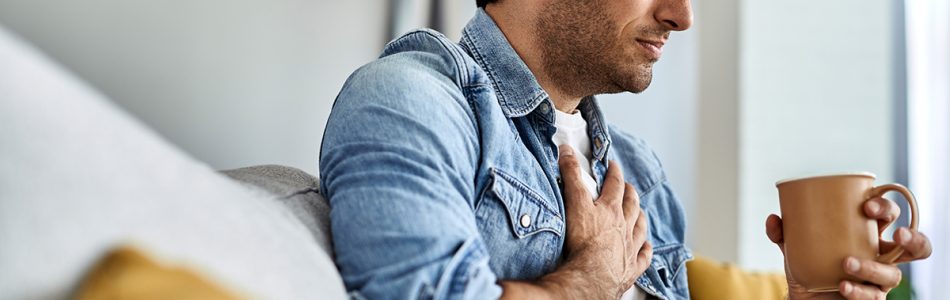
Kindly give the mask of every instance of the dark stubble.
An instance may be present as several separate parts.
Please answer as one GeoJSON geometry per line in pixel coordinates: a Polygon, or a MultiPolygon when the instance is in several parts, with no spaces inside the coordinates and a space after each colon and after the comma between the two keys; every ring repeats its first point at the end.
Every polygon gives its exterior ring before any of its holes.
{"type": "MultiPolygon", "coordinates": [[[[626,92],[639,93],[646,89],[652,81],[652,66],[655,61],[638,52],[634,54],[624,52],[624,49],[634,46],[635,37],[617,36],[621,29],[606,18],[607,8],[602,0],[593,0],[579,1],[554,1],[542,10],[536,29],[542,46],[541,55],[546,74],[567,95],[582,97],[596,94],[626,92]]],[[[662,29],[643,27],[636,30],[649,35],[662,35],[662,29]]]]}

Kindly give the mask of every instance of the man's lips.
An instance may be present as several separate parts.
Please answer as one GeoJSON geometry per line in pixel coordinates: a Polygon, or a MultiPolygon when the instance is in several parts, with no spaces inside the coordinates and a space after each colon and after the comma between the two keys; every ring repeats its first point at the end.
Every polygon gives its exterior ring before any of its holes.
{"type": "Polygon", "coordinates": [[[636,39],[636,41],[641,47],[645,49],[648,55],[652,59],[659,59],[662,54],[662,48],[665,42],[656,40],[636,39]]]}

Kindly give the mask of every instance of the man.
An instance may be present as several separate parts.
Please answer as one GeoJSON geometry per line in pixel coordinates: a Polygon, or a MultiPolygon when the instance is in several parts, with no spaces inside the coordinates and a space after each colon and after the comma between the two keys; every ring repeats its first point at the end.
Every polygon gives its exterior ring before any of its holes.
{"type": "MultiPolygon", "coordinates": [[[[346,285],[353,294],[370,298],[523,298],[640,299],[648,297],[683,299],[689,298],[684,264],[692,256],[684,244],[684,213],[664,175],[658,159],[644,142],[607,125],[593,95],[646,89],[652,78],[652,69],[672,31],[687,30],[693,21],[689,0],[504,0],[477,2],[480,8],[465,29],[458,45],[431,31],[412,32],[388,44],[381,58],[357,70],[345,84],[334,105],[321,149],[322,189],[331,202],[331,222],[337,262],[346,285]]],[[[858,260],[854,274],[867,282],[843,282],[841,295],[853,299],[880,298],[900,281],[896,267],[858,260]]],[[[929,256],[929,243],[924,236],[901,229],[897,243],[908,250],[904,261],[929,256]]],[[[886,224],[898,213],[890,202],[878,198],[868,202],[868,215],[886,224]]],[[[781,244],[781,220],[773,216],[766,222],[770,239],[781,244]]],[[[830,295],[808,294],[790,281],[791,299],[822,297],[830,295]]]]}

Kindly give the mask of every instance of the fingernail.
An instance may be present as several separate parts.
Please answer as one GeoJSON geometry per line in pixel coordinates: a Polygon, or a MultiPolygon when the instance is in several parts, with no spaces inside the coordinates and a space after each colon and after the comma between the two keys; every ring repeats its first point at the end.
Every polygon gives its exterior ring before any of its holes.
{"type": "Polygon", "coordinates": [[[869,201],[867,204],[867,208],[869,209],[871,213],[875,215],[879,213],[880,209],[880,205],[878,203],[873,201],[869,201]]]}
{"type": "Polygon", "coordinates": [[[846,294],[851,294],[853,290],[853,287],[851,283],[846,281],[845,280],[844,285],[842,292],[843,294],[848,295],[846,294]]]}
{"type": "Polygon", "coordinates": [[[561,145],[559,148],[559,155],[564,156],[569,156],[573,155],[573,150],[571,146],[567,145],[561,145]]]}
{"type": "Polygon", "coordinates": [[[847,257],[845,263],[846,268],[849,273],[855,273],[858,271],[860,263],[856,259],[852,257],[847,257]]]}
{"type": "Polygon", "coordinates": [[[898,237],[900,241],[900,244],[905,244],[910,241],[911,237],[911,234],[908,229],[904,228],[899,228],[897,231],[898,237]]]}

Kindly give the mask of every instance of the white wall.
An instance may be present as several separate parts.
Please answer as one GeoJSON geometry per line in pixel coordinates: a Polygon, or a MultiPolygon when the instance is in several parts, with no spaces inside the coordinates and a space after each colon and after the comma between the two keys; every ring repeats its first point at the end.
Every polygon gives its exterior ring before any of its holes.
{"type": "Polygon", "coordinates": [[[291,165],[313,173],[317,168],[317,152],[331,103],[346,77],[354,68],[377,57],[384,39],[385,6],[379,1],[307,1],[303,0],[249,1],[199,0],[191,1],[93,0],[71,1],[27,0],[1,0],[0,5],[0,23],[35,44],[170,140],[199,159],[218,169],[270,163],[291,165]]]}

